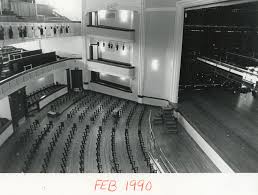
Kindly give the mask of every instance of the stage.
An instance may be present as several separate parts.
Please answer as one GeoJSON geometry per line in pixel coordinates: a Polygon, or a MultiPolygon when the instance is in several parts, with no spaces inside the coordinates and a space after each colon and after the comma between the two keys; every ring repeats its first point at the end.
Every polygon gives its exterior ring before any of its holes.
{"type": "Polygon", "coordinates": [[[206,89],[208,90],[188,91],[181,92],[179,99],[179,111],[183,116],[216,152],[229,166],[235,172],[258,172],[258,100],[253,97],[251,93],[245,94],[234,94],[230,91],[227,91],[223,89],[206,89]]]}

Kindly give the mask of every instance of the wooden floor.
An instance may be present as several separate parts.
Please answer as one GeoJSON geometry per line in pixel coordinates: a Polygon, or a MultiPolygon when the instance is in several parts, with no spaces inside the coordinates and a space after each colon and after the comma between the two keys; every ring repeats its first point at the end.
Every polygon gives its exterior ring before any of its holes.
{"type": "Polygon", "coordinates": [[[210,89],[203,91],[190,91],[182,93],[180,96],[179,110],[185,117],[195,128],[202,136],[235,172],[258,172],[258,99],[253,97],[252,94],[233,94],[232,92],[221,89],[210,89]]]}
{"type": "MultiPolygon", "coordinates": [[[[217,168],[207,156],[189,135],[186,131],[182,126],[178,124],[178,134],[169,133],[164,125],[152,125],[153,132],[155,136],[156,141],[175,170],[179,173],[207,173],[220,172],[217,168]]],[[[159,113],[159,109],[155,108],[157,109],[152,109],[152,118],[159,113]]]]}

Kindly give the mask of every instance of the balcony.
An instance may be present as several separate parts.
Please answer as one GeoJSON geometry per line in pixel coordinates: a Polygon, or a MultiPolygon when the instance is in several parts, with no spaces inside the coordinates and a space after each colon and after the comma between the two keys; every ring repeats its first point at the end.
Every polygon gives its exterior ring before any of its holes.
{"type": "Polygon", "coordinates": [[[42,39],[57,38],[68,37],[77,36],[81,36],[81,23],[79,22],[62,22],[62,24],[55,22],[48,22],[40,23],[33,21],[29,22],[1,22],[0,33],[0,44],[3,45],[9,45],[24,42],[37,40],[42,39]]]}
{"type": "Polygon", "coordinates": [[[129,79],[134,79],[135,75],[135,67],[134,67],[129,64],[127,64],[116,62],[107,61],[99,59],[97,60],[92,60],[90,59],[86,62],[88,62],[88,69],[91,71],[103,73],[120,77],[131,78],[129,79]]]}
{"type": "Polygon", "coordinates": [[[86,29],[86,32],[89,37],[91,37],[99,39],[112,39],[117,41],[128,42],[134,42],[135,40],[135,30],[131,29],[127,29],[115,27],[105,26],[100,25],[96,26],[92,25],[88,25],[86,29]]]}

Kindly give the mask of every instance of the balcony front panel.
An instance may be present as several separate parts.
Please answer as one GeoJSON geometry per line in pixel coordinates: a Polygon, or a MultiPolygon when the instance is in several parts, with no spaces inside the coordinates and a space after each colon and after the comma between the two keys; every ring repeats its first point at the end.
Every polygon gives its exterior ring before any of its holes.
{"type": "Polygon", "coordinates": [[[135,31],[133,30],[124,29],[100,27],[96,26],[87,26],[86,31],[87,35],[90,37],[96,38],[99,39],[112,39],[117,41],[128,42],[134,42],[135,40],[135,31]]]}
{"type": "Polygon", "coordinates": [[[120,77],[131,78],[129,79],[134,79],[135,75],[135,67],[129,66],[120,65],[115,63],[109,63],[101,61],[95,60],[88,60],[87,65],[88,63],[88,70],[92,71],[97,72],[103,73],[120,77]]]}

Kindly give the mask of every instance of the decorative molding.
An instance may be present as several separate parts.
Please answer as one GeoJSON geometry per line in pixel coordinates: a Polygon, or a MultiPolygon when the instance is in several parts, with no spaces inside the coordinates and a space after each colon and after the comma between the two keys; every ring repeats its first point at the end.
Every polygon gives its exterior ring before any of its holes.
{"type": "Polygon", "coordinates": [[[144,90],[144,76],[145,58],[145,17],[144,12],[145,4],[145,0],[141,0],[141,11],[139,14],[139,23],[140,35],[139,52],[139,67],[140,65],[138,72],[138,95],[142,95],[144,90]]]}

